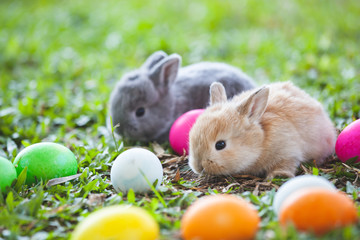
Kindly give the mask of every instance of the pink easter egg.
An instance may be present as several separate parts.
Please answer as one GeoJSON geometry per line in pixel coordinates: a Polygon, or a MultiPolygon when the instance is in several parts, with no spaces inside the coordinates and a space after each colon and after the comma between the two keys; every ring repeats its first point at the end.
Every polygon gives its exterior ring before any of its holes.
{"type": "Polygon", "coordinates": [[[360,119],[358,119],[350,124],[339,134],[335,147],[335,151],[337,155],[342,162],[346,162],[347,160],[351,158],[358,157],[356,162],[360,162],[360,119]]]}
{"type": "Polygon", "coordinates": [[[180,116],[173,124],[170,130],[169,137],[169,141],[171,146],[176,153],[180,155],[184,155],[184,150],[186,154],[188,154],[189,134],[190,130],[198,117],[200,115],[204,112],[204,109],[195,109],[187,112],[180,116]]]}

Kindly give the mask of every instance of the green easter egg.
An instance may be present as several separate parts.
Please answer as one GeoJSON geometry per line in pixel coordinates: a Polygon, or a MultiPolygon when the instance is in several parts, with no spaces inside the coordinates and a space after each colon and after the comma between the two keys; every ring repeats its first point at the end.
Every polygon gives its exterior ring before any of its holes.
{"type": "Polygon", "coordinates": [[[74,154],[67,148],[60,144],[47,142],[44,142],[31,145],[22,150],[16,157],[14,161],[14,165],[16,169],[18,176],[27,165],[28,168],[27,173],[26,184],[31,185],[29,184],[35,183],[41,179],[45,181],[46,180],[73,175],[77,173],[77,167],[78,169],[77,161],[74,154]]]}
{"type": "Polygon", "coordinates": [[[12,182],[17,178],[17,174],[15,169],[11,162],[8,160],[2,157],[0,157],[0,190],[4,193],[7,186],[11,186],[12,182]]]}

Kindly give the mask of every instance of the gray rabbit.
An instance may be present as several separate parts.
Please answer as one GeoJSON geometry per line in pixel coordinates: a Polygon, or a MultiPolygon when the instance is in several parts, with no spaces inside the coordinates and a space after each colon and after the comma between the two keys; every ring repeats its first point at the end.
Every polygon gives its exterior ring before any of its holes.
{"type": "Polygon", "coordinates": [[[167,55],[164,51],[157,51],[150,56],[140,68],[124,75],[118,83],[112,93],[110,99],[110,113],[112,120],[114,126],[118,125],[115,131],[124,137],[129,139],[143,142],[156,141],[160,143],[168,140],[169,131],[174,121],[181,115],[189,110],[205,108],[209,102],[209,88],[212,82],[219,82],[223,84],[226,90],[226,93],[229,98],[245,90],[252,89],[254,86],[252,79],[240,70],[232,66],[223,63],[209,62],[202,62],[190,65],[186,67],[180,68],[181,62],[181,57],[176,54],[167,55]]]}

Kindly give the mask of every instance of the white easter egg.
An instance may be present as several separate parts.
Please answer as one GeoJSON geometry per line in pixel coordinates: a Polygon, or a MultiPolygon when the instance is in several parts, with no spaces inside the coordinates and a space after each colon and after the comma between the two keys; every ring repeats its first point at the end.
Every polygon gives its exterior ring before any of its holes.
{"type": "Polygon", "coordinates": [[[288,197],[297,191],[297,190],[305,188],[311,188],[315,187],[318,188],[322,188],[336,191],[336,187],[333,184],[323,177],[312,175],[304,175],[293,178],[282,185],[278,190],[274,198],[273,204],[273,208],[276,214],[278,215],[283,202],[288,197]]]}
{"type": "Polygon", "coordinates": [[[134,190],[134,192],[141,193],[148,192],[151,188],[147,182],[146,178],[152,185],[156,180],[157,182],[156,188],[160,185],[163,175],[163,169],[160,161],[155,154],[148,150],[140,148],[133,148],[123,152],[116,158],[112,167],[110,176],[112,184],[117,192],[128,192],[130,188],[134,190]]]}

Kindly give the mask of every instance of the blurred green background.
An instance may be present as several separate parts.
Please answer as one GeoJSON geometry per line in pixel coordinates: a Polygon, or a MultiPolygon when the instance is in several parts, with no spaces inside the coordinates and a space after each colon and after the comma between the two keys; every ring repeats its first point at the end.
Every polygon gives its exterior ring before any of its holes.
{"type": "MultiPolygon", "coordinates": [[[[204,60],[222,61],[240,67],[260,84],[276,81],[292,80],[301,87],[305,88],[322,101],[339,127],[351,121],[351,117],[359,118],[359,76],[360,56],[359,52],[360,34],[360,4],[358,0],[306,1],[128,1],[38,1],[12,1],[2,0],[0,4],[0,105],[3,110],[0,115],[0,133],[7,135],[35,121],[51,128],[58,123],[73,127],[82,115],[97,123],[104,124],[104,117],[109,94],[115,83],[125,71],[140,66],[148,55],[157,50],[161,49],[169,53],[179,53],[183,58],[183,65],[204,60]]],[[[23,136],[30,139],[34,133],[28,134],[23,136]]]]}
{"type": "MultiPolygon", "coordinates": [[[[84,168],[89,166],[91,174],[107,173],[112,159],[102,160],[108,153],[107,145],[112,152],[115,146],[104,127],[107,114],[107,104],[111,90],[124,72],[139,67],[152,52],[162,49],[168,53],[179,53],[183,58],[183,65],[204,61],[220,61],[235,65],[254,78],[259,85],[271,82],[290,80],[320,100],[339,130],[360,116],[360,0],[283,1],[279,0],[243,1],[234,0],[214,1],[203,0],[195,1],[152,1],[132,0],[128,1],[112,0],[99,1],[93,0],[52,1],[40,0],[0,0],[0,155],[12,160],[22,146],[44,140],[61,142],[68,146],[79,147],[76,152],[84,168]],[[90,166],[95,158],[98,165],[90,166]]],[[[0,215],[0,220],[13,219],[13,231],[25,235],[32,231],[53,228],[46,225],[46,214],[42,217],[44,221],[33,229],[27,220],[15,220],[17,215],[0,215]],[[19,221],[28,226],[23,228],[19,221]]],[[[69,225],[53,236],[67,236],[73,225],[69,225]]],[[[61,216],[74,222],[70,214],[61,216]]],[[[18,197],[18,205],[23,198],[18,197]]],[[[174,227],[170,221],[168,228],[174,227]]],[[[101,185],[96,191],[101,192],[101,185]]],[[[41,218],[35,214],[34,219],[41,218]]]]}

